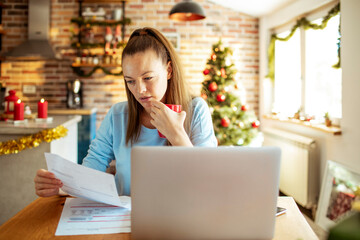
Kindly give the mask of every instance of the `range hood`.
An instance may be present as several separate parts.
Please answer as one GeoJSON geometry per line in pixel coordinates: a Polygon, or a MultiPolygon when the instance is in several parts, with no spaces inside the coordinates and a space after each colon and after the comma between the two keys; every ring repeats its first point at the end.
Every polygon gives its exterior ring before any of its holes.
{"type": "Polygon", "coordinates": [[[29,0],[28,11],[28,38],[27,40],[4,55],[6,59],[23,60],[39,60],[56,59],[56,55],[49,41],[50,12],[50,0],[29,0]]]}

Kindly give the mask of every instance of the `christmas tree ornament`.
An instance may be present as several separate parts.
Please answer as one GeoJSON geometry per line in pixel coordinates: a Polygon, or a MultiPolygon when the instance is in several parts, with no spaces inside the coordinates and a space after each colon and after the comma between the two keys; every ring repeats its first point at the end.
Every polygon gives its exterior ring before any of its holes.
{"type": "Polygon", "coordinates": [[[211,58],[214,62],[215,61],[217,57],[215,53],[214,52],[211,56],[211,58]]]}
{"type": "Polygon", "coordinates": [[[252,127],[254,128],[258,128],[260,124],[261,123],[257,120],[253,122],[252,123],[252,127]]]}
{"type": "Polygon", "coordinates": [[[217,83],[215,82],[211,82],[213,83],[210,83],[208,89],[210,90],[208,91],[215,92],[218,88],[217,83]]]}
{"type": "Polygon", "coordinates": [[[220,102],[224,102],[226,98],[226,96],[222,94],[218,94],[217,97],[217,101],[220,102]]]}
{"type": "Polygon", "coordinates": [[[225,117],[221,119],[221,124],[222,126],[227,128],[228,127],[230,123],[230,119],[227,117],[225,117]]]}
{"type": "Polygon", "coordinates": [[[221,77],[226,78],[226,73],[224,68],[221,68],[220,73],[221,71],[221,77]]]}
{"type": "Polygon", "coordinates": [[[204,75],[208,75],[210,72],[210,70],[209,69],[205,69],[203,72],[204,75]]]}
{"type": "Polygon", "coordinates": [[[207,99],[207,95],[204,93],[202,93],[201,96],[205,101],[207,99]]]}
{"type": "Polygon", "coordinates": [[[239,146],[243,145],[244,143],[244,139],[240,138],[237,143],[239,146]]]}
{"type": "Polygon", "coordinates": [[[247,106],[246,105],[242,105],[241,108],[242,111],[247,111],[247,106]]]}
{"type": "Polygon", "coordinates": [[[214,50],[215,52],[219,52],[217,51],[220,49],[216,48],[214,50]]]}

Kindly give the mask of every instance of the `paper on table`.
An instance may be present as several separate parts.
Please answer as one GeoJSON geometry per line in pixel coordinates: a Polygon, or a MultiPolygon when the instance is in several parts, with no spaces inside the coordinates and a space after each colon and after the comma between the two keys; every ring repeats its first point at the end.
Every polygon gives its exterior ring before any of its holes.
{"type": "MultiPolygon", "coordinates": [[[[112,206],[81,198],[67,198],[65,203],[57,229],[55,233],[56,236],[67,235],[101,234],[105,234],[127,232],[131,232],[131,214],[129,209],[121,207],[112,206]]],[[[132,198],[125,196],[121,196],[120,198],[124,203],[130,204],[132,198]]]]}
{"type": "Polygon", "coordinates": [[[62,181],[64,185],[62,189],[72,196],[81,197],[92,200],[117,206],[127,207],[130,208],[130,205],[125,205],[119,198],[116,188],[114,176],[110,174],[102,172],[80,165],[74,163],[61,157],[58,155],[49,153],[45,153],[48,169],[50,172],[54,173],[56,177],[62,181]]]}

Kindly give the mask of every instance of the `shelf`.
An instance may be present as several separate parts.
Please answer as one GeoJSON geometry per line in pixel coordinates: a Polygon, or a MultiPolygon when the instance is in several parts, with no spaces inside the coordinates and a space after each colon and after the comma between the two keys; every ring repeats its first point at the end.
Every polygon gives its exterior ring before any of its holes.
{"type": "Polygon", "coordinates": [[[334,135],[341,135],[342,133],[341,128],[334,126],[328,127],[323,124],[318,124],[320,123],[315,124],[308,121],[303,121],[296,119],[281,119],[275,116],[269,115],[264,115],[263,118],[267,119],[274,120],[282,122],[290,123],[299,125],[312,128],[313,129],[319,130],[323,132],[330,133],[334,135]]]}
{"type": "Polygon", "coordinates": [[[118,3],[127,2],[130,0],[101,0],[101,2],[98,0],[78,0],[78,2],[87,3],[100,3],[98,2],[103,3],[118,3]]]}
{"type": "Polygon", "coordinates": [[[131,19],[127,18],[126,18],[123,20],[118,20],[120,21],[114,20],[101,20],[91,19],[87,20],[81,17],[76,17],[78,18],[73,18],[72,17],[71,22],[74,23],[81,25],[100,26],[109,26],[124,25],[128,25],[131,23],[131,19]]]}
{"type": "Polygon", "coordinates": [[[121,67],[121,65],[119,64],[84,64],[72,63],[72,65],[70,66],[75,67],[121,67]]]}

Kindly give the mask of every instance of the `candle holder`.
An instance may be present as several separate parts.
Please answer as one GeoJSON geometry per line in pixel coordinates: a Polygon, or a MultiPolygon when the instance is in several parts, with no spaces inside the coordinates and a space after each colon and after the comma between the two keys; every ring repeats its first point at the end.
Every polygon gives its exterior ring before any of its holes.
{"type": "Polygon", "coordinates": [[[53,117],[48,117],[46,118],[35,118],[35,122],[38,123],[52,123],[53,121],[53,117]]]}
{"type": "Polygon", "coordinates": [[[21,120],[17,120],[9,119],[8,118],[7,123],[10,123],[14,125],[26,125],[28,123],[28,119],[21,120]]]}

